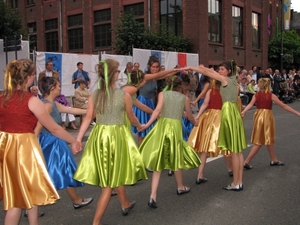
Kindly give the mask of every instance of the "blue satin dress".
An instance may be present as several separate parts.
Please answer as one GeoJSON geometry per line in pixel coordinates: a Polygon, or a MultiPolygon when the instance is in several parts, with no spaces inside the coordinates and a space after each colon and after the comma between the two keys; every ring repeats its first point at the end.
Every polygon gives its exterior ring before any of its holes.
{"type": "MultiPolygon", "coordinates": [[[[66,142],[62,140],[51,134],[48,130],[43,127],[38,139],[43,152],[49,174],[56,189],[59,190],[71,187],[79,187],[84,186],[84,183],[74,180],[73,176],[77,168],[77,166],[73,156],[66,142]]],[[[54,101],[52,104],[52,111],[50,115],[54,119],[57,124],[61,125],[61,117],[54,101]]],[[[43,102],[48,103],[52,103],[44,98],[43,102]]]]}
{"type": "MultiPolygon", "coordinates": [[[[153,110],[155,109],[154,99],[157,91],[157,82],[152,80],[149,80],[143,87],[139,89],[139,95],[137,99],[143,104],[147,106],[153,110]]],[[[133,105],[133,111],[135,115],[138,119],[141,124],[146,124],[149,120],[151,116],[151,114],[149,114],[143,111],[137,107],[133,105]]],[[[132,132],[139,135],[141,137],[145,137],[150,131],[153,127],[155,123],[154,123],[148,127],[145,131],[139,132],[137,131],[136,127],[132,126],[132,132]]]]}

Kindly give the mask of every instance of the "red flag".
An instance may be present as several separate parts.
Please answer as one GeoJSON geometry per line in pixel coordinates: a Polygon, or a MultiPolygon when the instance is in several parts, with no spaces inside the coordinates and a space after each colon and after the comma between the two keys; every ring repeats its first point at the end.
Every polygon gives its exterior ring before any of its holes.
{"type": "Polygon", "coordinates": [[[186,67],[187,66],[187,62],[186,55],[185,53],[178,53],[178,63],[180,66],[181,67],[186,67]]]}

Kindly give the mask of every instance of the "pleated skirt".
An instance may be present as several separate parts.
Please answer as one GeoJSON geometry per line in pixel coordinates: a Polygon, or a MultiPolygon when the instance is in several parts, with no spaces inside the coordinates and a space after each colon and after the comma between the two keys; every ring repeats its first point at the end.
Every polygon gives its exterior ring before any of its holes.
{"type": "Polygon", "coordinates": [[[102,187],[109,187],[113,188],[125,185],[131,185],[136,183],[137,181],[148,178],[143,161],[131,133],[125,125],[106,125],[96,124],[91,132],[86,144],[82,157],[77,170],[74,175],[74,179],[75,179],[84,183],[90,184],[102,187]]]}
{"type": "Polygon", "coordinates": [[[44,157],[37,139],[35,135],[31,133],[14,133],[0,132],[0,198],[3,202],[3,209],[8,210],[15,207],[29,209],[36,205],[46,205],[55,203],[59,196],[53,184],[46,168],[44,157]]]}
{"type": "Polygon", "coordinates": [[[187,141],[192,130],[194,126],[187,118],[183,117],[182,118],[182,127],[183,137],[184,141],[187,141]]]}
{"type": "MultiPolygon", "coordinates": [[[[135,115],[138,119],[141,124],[146,124],[149,120],[151,116],[151,114],[149,114],[143,111],[137,107],[135,106],[133,106],[133,111],[135,115]]],[[[140,95],[139,95],[137,99],[143,104],[147,106],[153,110],[155,109],[154,103],[153,99],[145,98],[144,96],[140,95]]],[[[139,136],[144,138],[150,131],[153,127],[155,123],[152,123],[147,129],[141,132],[138,132],[136,127],[132,126],[132,132],[139,135],[139,136]]]]}
{"type": "Polygon", "coordinates": [[[200,159],[194,150],[183,140],[182,131],[182,127],[181,120],[172,119],[168,118],[160,118],[154,127],[145,138],[141,144],[140,150],[145,166],[150,169],[154,171],[161,171],[165,169],[170,169],[176,171],[179,169],[188,169],[197,168],[201,163],[200,159]]]}
{"type": "Polygon", "coordinates": [[[42,132],[39,136],[38,140],[39,140],[45,159],[48,171],[51,178],[54,184],[56,189],[59,190],[71,187],[80,187],[84,186],[84,184],[73,179],[73,176],[77,168],[77,166],[74,157],[66,142],[58,138],[50,133],[42,132]]]}
{"type": "Polygon", "coordinates": [[[218,140],[218,147],[219,147],[221,151],[227,150],[236,153],[242,152],[243,149],[247,148],[247,145],[245,131],[243,121],[241,115],[241,113],[238,107],[237,103],[231,102],[224,102],[222,106],[221,121],[220,130],[218,140]]]}
{"type": "Polygon", "coordinates": [[[253,144],[260,145],[270,145],[274,144],[275,140],[275,126],[274,117],[272,111],[268,109],[257,109],[254,115],[254,120],[252,134],[251,141],[253,144]]]}
{"type": "Polygon", "coordinates": [[[200,153],[203,152],[207,152],[209,157],[215,157],[219,155],[220,154],[220,150],[217,145],[220,127],[221,114],[221,110],[211,109],[207,109],[200,117],[198,126],[195,126],[192,131],[189,137],[188,142],[189,145],[194,148],[195,151],[200,153]]]}

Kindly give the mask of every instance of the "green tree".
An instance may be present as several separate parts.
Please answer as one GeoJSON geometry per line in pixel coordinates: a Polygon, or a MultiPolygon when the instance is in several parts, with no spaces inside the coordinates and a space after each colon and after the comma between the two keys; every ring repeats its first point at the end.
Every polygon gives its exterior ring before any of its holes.
{"type": "Polygon", "coordinates": [[[125,55],[132,54],[132,46],[136,47],[137,48],[142,45],[143,40],[144,36],[144,24],[139,22],[135,20],[132,12],[121,12],[121,16],[118,18],[118,22],[115,31],[114,29],[116,36],[116,41],[114,42],[116,55],[117,54],[125,55]]]}
{"type": "MultiPolygon", "coordinates": [[[[283,35],[283,68],[286,69],[290,69],[295,67],[298,68],[300,67],[300,38],[298,34],[293,30],[289,31],[285,31],[282,33],[283,35]]],[[[279,34],[273,37],[272,38],[269,43],[268,48],[268,57],[270,66],[277,69],[280,69],[281,65],[281,34],[280,32],[279,34]]]]}
{"type": "Polygon", "coordinates": [[[22,18],[18,10],[19,9],[12,9],[10,5],[10,4],[0,1],[0,22],[1,20],[0,27],[0,39],[2,39],[6,36],[21,35],[19,34],[25,35],[25,31],[22,26],[22,18]]]}
{"type": "Polygon", "coordinates": [[[116,27],[115,32],[116,36],[115,47],[116,54],[124,54],[122,55],[132,54],[132,45],[136,48],[151,49],[168,51],[187,52],[192,52],[193,47],[191,41],[187,38],[177,36],[173,33],[168,30],[163,26],[159,24],[157,24],[156,28],[145,28],[143,23],[136,21],[132,12],[123,12],[119,18],[118,17],[119,21],[116,27]]]}

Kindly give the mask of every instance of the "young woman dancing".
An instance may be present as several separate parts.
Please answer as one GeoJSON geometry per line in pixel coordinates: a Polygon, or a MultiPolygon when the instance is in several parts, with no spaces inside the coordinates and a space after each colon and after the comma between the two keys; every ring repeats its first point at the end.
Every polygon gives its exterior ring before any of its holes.
{"type": "MultiPolygon", "coordinates": [[[[157,57],[151,55],[148,61],[148,70],[144,77],[147,81],[145,85],[143,87],[139,88],[139,94],[137,99],[143,104],[154,110],[155,106],[154,101],[155,96],[157,92],[157,84],[156,79],[164,79],[168,74],[170,75],[168,76],[173,75],[177,72],[179,72],[172,69],[161,71],[159,73],[160,67],[160,63],[157,57]],[[174,74],[169,74],[172,73],[174,74]]],[[[135,115],[142,124],[146,124],[149,120],[151,115],[134,106],[133,111],[135,115]]],[[[138,135],[138,146],[139,146],[143,139],[150,131],[154,125],[153,123],[152,125],[145,130],[141,132],[138,132],[137,128],[133,127],[132,132],[138,135]]]]}
{"type": "Polygon", "coordinates": [[[207,157],[217,157],[220,153],[225,155],[224,156],[227,164],[227,159],[230,154],[229,150],[220,152],[220,150],[217,145],[219,133],[221,117],[222,99],[220,93],[220,88],[221,82],[216,80],[212,79],[211,80],[210,88],[207,92],[203,103],[200,108],[199,112],[195,118],[197,125],[193,129],[190,135],[188,140],[188,144],[193,147],[196,152],[200,153],[201,164],[198,169],[198,175],[196,180],[196,184],[204,183],[208,181],[204,176],[204,170],[206,163],[207,157]]]}
{"type": "Polygon", "coordinates": [[[198,72],[206,75],[221,82],[220,92],[222,99],[222,105],[221,122],[219,134],[218,139],[218,146],[221,151],[231,151],[232,160],[233,176],[233,180],[231,184],[222,188],[226,190],[238,191],[243,190],[243,185],[242,181],[243,175],[243,168],[244,160],[242,152],[247,146],[245,132],[243,122],[240,111],[237,104],[238,91],[238,87],[236,78],[237,72],[237,63],[233,60],[220,63],[218,72],[202,66],[196,67],[188,67],[185,69],[191,69],[198,72]]]}
{"type": "Polygon", "coordinates": [[[259,91],[253,97],[251,101],[247,106],[242,112],[242,116],[244,117],[247,111],[252,108],[256,102],[257,109],[254,115],[254,120],[251,141],[254,144],[249,154],[244,163],[244,168],[249,169],[253,168],[250,164],[250,162],[257,153],[262,145],[266,145],[271,159],[270,166],[282,166],[285,164],[278,160],[275,153],[274,149],[275,135],[275,126],[274,117],[272,111],[272,103],[273,101],[282,108],[287,111],[300,116],[300,113],[287,105],[281,102],[276,95],[272,94],[270,90],[270,80],[266,78],[261,78],[258,82],[259,91]]]}
{"type": "Polygon", "coordinates": [[[23,207],[28,210],[29,225],[38,225],[38,205],[44,205],[53,204],[59,197],[47,171],[42,151],[34,133],[34,129],[38,120],[44,126],[53,134],[72,144],[72,152],[75,154],[81,150],[81,144],[61,127],[55,123],[46,110],[43,103],[37,98],[27,91],[28,87],[33,83],[35,76],[35,66],[30,59],[24,59],[20,60],[14,60],[9,63],[6,68],[4,82],[4,92],[0,94],[0,125],[1,129],[0,134],[0,175],[1,179],[0,194],[0,199],[3,200],[3,209],[7,211],[5,216],[4,225],[18,225],[23,207]]]}
{"type": "MultiPolygon", "coordinates": [[[[66,142],[56,137],[52,134],[38,122],[35,132],[38,137],[46,162],[49,174],[57,190],[65,189],[73,204],[74,210],[90,204],[93,200],[93,198],[82,198],[77,195],[76,187],[82,187],[84,184],[73,179],[73,176],[77,168],[75,160],[69,149],[69,148],[66,142]]],[[[61,124],[61,117],[60,113],[81,114],[85,114],[87,110],[76,108],[71,108],[63,105],[55,101],[55,99],[61,92],[60,82],[56,79],[52,77],[44,77],[39,80],[39,89],[44,97],[42,101],[43,101],[47,110],[55,122],[59,125],[61,124]]]]}
{"type": "Polygon", "coordinates": [[[77,139],[82,139],[89,125],[95,110],[96,116],[96,124],[93,128],[87,141],[83,155],[73,179],[86,183],[102,187],[102,192],[98,201],[93,223],[93,225],[99,225],[101,219],[110,200],[112,189],[115,188],[121,203],[121,211],[123,215],[127,215],[130,210],[135,206],[135,201],[129,202],[126,196],[124,185],[131,185],[142,179],[147,179],[145,167],[135,142],[130,131],[125,124],[124,112],[126,111],[130,122],[136,127],[141,128],[142,126],[132,112],[132,100],[130,95],[122,90],[116,88],[116,81],[118,77],[118,71],[119,63],[114,60],[108,59],[100,62],[97,66],[97,71],[99,78],[98,85],[98,89],[89,97],[87,113],[81,125],[77,139]]]}
{"type": "Polygon", "coordinates": [[[182,124],[181,120],[184,109],[185,109],[188,118],[194,125],[194,118],[191,112],[189,98],[182,94],[181,86],[182,82],[181,78],[174,76],[175,77],[165,79],[170,90],[161,92],[158,97],[158,103],[150,119],[146,125],[138,130],[144,130],[152,124],[160,114],[160,118],[141,144],[140,149],[141,154],[146,167],[153,170],[150,199],[148,203],[149,207],[153,208],[157,208],[156,199],[157,201],[157,190],[161,173],[162,170],[167,169],[174,171],[177,184],[177,194],[180,195],[190,192],[190,188],[184,185],[182,179],[182,169],[189,169],[198,167],[201,162],[194,150],[183,140],[182,129],[182,124]]]}

